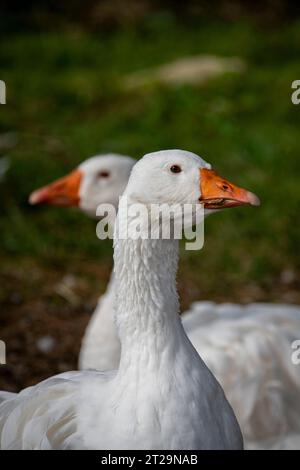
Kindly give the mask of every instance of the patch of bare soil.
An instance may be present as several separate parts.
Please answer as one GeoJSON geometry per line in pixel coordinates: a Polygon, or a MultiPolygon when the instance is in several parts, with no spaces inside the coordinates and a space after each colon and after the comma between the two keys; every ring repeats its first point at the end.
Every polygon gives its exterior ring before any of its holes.
{"type": "Polygon", "coordinates": [[[0,365],[0,389],[11,391],[18,391],[23,388],[34,384],[52,375],[65,371],[77,369],[77,360],[83,333],[97,302],[98,296],[104,289],[109,277],[109,267],[97,268],[98,289],[93,289],[84,277],[64,273],[62,270],[33,268],[28,272],[14,268],[5,271],[1,288],[0,317],[0,339],[6,343],[6,365],[0,365]]]}

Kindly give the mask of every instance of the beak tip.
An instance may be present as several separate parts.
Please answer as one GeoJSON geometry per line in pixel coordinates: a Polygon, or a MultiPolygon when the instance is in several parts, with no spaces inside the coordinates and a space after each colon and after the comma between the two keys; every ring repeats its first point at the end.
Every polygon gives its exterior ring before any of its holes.
{"type": "Polygon", "coordinates": [[[28,201],[30,205],[34,205],[38,204],[39,200],[38,193],[39,192],[35,191],[31,193],[28,199],[28,201]]]}
{"type": "Polygon", "coordinates": [[[28,199],[29,204],[32,205],[36,205],[44,203],[47,201],[47,194],[44,190],[44,188],[41,188],[36,190],[31,193],[28,199]]]}
{"type": "Polygon", "coordinates": [[[261,204],[261,202],[259,198],[253,193],[249,193],[249,201],[252,206],[260,206],[261,204]]]}

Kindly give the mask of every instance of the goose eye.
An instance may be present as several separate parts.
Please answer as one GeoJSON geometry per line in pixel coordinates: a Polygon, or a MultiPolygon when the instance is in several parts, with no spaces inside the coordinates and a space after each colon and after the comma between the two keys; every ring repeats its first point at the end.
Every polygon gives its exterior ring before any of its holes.
{"type": "Polygon", "coordinates": [[[171,172],[176,173],[180,173],[182,170],[180,166],[178,165],[172,165],[170,169],[171,172]]]}
{"type": "Polygon", "coordinates": [[[107,178],[111,175],[110,174],[108,171],[102,170],[103,171],[99,171],[97,175],[98,178],[107,178]]]}

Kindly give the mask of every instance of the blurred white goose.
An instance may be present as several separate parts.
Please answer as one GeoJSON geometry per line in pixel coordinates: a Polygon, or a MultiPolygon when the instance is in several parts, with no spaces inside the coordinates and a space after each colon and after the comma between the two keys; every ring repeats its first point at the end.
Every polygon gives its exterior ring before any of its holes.
{"type": "MultiPolygon", "coordinates": [[[[145,155],[134,167],[125,192],[129,206],[128,212],[120,211],[117,219],[128,222],[129,239],[115,237],[114,254],[117,298],[115,305],[115,319],[121,343],[121,355],[119,369],[113,372],[84,371],[61,374],[14,395],[2,396],[0,407],[0,442],[3,449],[242,449],[242,436],[233,412],[219,384],[199,356],[186,335],[178,314],[179,306],[176,288],[176,275],[178,260],[178,240],[131,239],[130,235],[137,215],[131,213],[130,206],[135,203],[141,203],[147,206],[152,203],[204,204],[207,209],[215,205],[209,188],[211,179],[219,183],[220,179],[201,158],[188,152],[172,150],[145,155]]],[[[223,207],[257,203],[256,195],[231,185],[230,198],[223,200],[223,207]]],[[[142,221],[148,220],[148,212],[142,221]]]]}
{"type": "MultiPolygon", "coordinates": [[[[242,429],[247,448],[300,448],[300,403],[298,399],[300,388],[300,367],[295,366],[291,360],[291,345],[294,339],[300,339],[300,307],[281,304],[250,304],[246,306],[235,304],[220,304],[202,301],[194,303],[190,309],[182,318],[183,325],[191,341],[224,388],[226,395],[236,414],[242,429]]],[[[110,167],[112,160],[101,157],[85,161],[79,168],[81,183],[74,198],[70,192],[69,178],[73,178],[74,172],[60,181],[58,193],[56,183],[34,192],[34,202],[47,202],[56,204],[60,194],[71,206],[75,200],[79,207],[88,206],[90,214],[95,215],[98,204],[105,202],[115,203],[125,186],[133,161],[127,156],[128,171],[118,171],[118,165],[122,165],[122,156],[114,156],[114,165],[110,167]],[[105,182],[112,187],[107,189],[99,184],[97,175],[102,173],[106,175],[105,182]],[[89,178],[90,184],[85,184],[85,178],[89,178]],[[115,171],[119,178],[112,177],[115,171]]],[[[87,369],[109,370],[118,368],[120,354],[120,343],[113,320],[113,310],[115,295],[115,282],[113,274],[106,292],[101,298],[85,333],[80,354],[80,368],[87,369]]]]}
{"type": "MultiPolygon", "coordinates": [[[[29,200],[31,204],[47,204],[65,206],[77,206],[84,212],[91,216],[96,218],[96,211],[99,205],[105,203],[112,204],[117,208],[119,200],[127,184],[131,170],[136,161],[131,157],[118,154],[107,154],[105,155],[97,155],[86,160],[75,170],[68,175],[52,183],[33,192],[30,196],[29,200]]],[[[83,337],[79,359],[79,369],[113,370],[118,368],[120,357],[120,344],[113,318],[115,295],[115,281],[113,271],[105,293],[101,296],[83,337]]],[[[113,232],[114,220],[110,220],[110,225],[113,232]]]]}

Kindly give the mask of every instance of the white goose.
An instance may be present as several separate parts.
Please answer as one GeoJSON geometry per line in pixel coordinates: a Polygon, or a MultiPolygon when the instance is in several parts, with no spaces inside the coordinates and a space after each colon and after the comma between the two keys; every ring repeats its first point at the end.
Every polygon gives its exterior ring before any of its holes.
{"type": "MultiPolygon", "coordinates": [[[[194,346],[213,372],[223,387],[241,426],[247,448],[300,448],[300,403],[298,399],[300,387],[300,367],[292,364],[291,357],[291,343],[300,337],[300,307],[281,304],[250,304],[246,306],[235,304],[220,304],[202,301],[194,303],[190,309],[182,318],[183,325],[194,346]]],[[[88,205],[90,214],[94,215],[99,204],[103,202],[115,203],[122,192],[134,161],[127,156],[128,171],[122,171],[122,156],[116,156],[112,159],[101,156],[84,162],[79,168],[80,176],[74,198],[74,186],[68,182],[73,179],[74,172],[59,181],[64,183],[57,188],[56,182],[34,193],[34,203],[45,202],[56,204],[60,195],[71,205],[77,204],[84,209],[88,205]],[[101,186],[97,176],[103,172],[106,176],[106,187],[101,186]],[[86,177],[91,183],[85,183],[86,177]],[[113,177],[115,171],[118,177],[113,177]]],[[[112,274],[106,293],[100,299],[84,337],[80,355],[80,368],[85,369],[93,368],[101,370],[110,370],[118,367],[120,355],[120,343],[113,320],[113,308],[115,296],[115,280],[112,274]]]]}
{"type": "MultiPolygon", "coordinates": [[[[178,240],[119,239],[116,235],[114,246],[114,254],[117,295],[115,307],[115,318],[121,343],[121,355],[119,369],[114,372],[84,371],[61,374],[16,394],[3,395],[0,406],[0,441],[2,449],[241,449],[243,444],[240,430],[233,412],[219,384],[199,356],[186,335],[178,314],[179,308],[176,286],[176,275],[178,260],[178,240]]],[[[207,209],[214,206],[210,189],[214,181],[218,186],[221,180],[200,157],[188,152],[172,150],[145,155],[134,167],[125,192],[130,206],[136,202],[148,205],[153,202],[186,204],[204,204],[207,209]]],[[[223,207],[247,204],[257,204],[256,196],[227,182],[230,187],[230,197],[224,200],[223,207]]],[[[136,219],[128,209],[127,219],[129,234],[136,219]]],[[[117,218],[124,218],[124,211],[117,218]]]]}
{"type": "MultiPolygon", "coordinates": [[[[104,155],[97,155],[86,160],[68,175],[54,182],[35,191],[30,195],[29,202],[33,204],[48,204],[60,206],[77,206],[84,212],[95,218],[97,207],[103,203],[113,204],[117,208],[119,199],[127,184],[131,170],[136,161],[130,157],[118,154],[106,154],[104,155]]],[[[120,344],[113,318],[113,307],[115,299],[115,279],[113,271],[105,293],[101,296],[83,337],[79,359],[79,369],[113,370],[118,368],[120,357],[120,344]]],[[[113,230],[113,221],[111,221],[111,230],[113,230]]]]}

